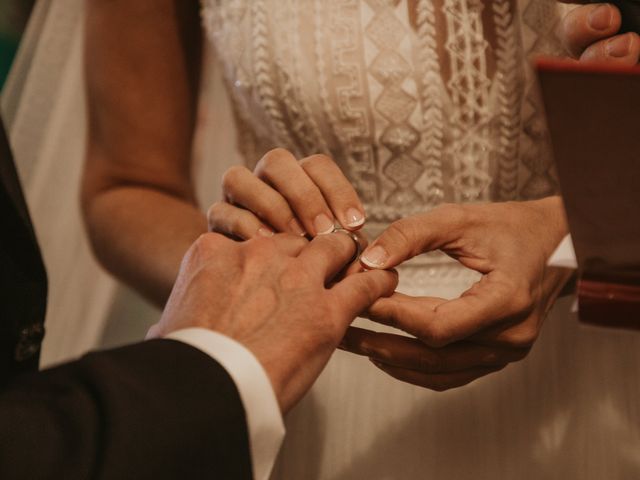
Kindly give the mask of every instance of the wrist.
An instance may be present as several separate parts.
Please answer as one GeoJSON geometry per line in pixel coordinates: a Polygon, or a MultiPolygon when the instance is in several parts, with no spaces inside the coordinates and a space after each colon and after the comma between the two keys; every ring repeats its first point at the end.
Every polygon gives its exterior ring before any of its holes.
{"type": "Polygon", "coordinates": [[[570,234],[562,197],[559,195],[554,195],[537,200],[533,202],[537,208],[545,225],[548,229],[548,238],[550,241],[549,249],[550,247],[549,256],[566,235],[570,234]]]}

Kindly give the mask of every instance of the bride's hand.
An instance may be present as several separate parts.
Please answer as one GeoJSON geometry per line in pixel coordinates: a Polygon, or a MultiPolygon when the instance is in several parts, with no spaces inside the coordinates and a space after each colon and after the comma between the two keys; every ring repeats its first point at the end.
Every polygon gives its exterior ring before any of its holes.
{"type": "Polygon", "coordinates": [[[365,221],[364,209],[355,190],[336,164],[326,155],[313,155],[299,161],[288,151],[280,148],[269,151],[257,164],[253,172],[242,166],[236,166],[228,169],[223,178],[223,188],[224,200],[213,205],[208,212],[209,230],[242,239],[249,239],[259,235],[269,236],[276,232],[282,232],[314,236],[332,231],[337,220],[343,228],[354,231],[362,227],[365,221]]]}
{"type": "Polygon", "coordinates": [[[352,328],[345,338],[342,348],[369,357],[381,369],[397,379],[436,390],[442,390],[463,385],[525,357],[535,341],[547,313],[570,276],[569,271],[547,267],[547,259],[568,231],[561,199],[556,196],[536,201],[467,205],[445,205],[426,213],[397,221],[366,249],[360,260],[371,268],[392,268],[421,253],[436,250],[445,252],[467,267],[482,273],[483,277],[459,298],[451,300],[431,297],[410,297],[396,292],[392,297],[378,300],[368,312],[372,320],[399,328],[416,337],[412,338],[352,328]]]}
{"type": "MultiPolygon", "coordinates": [[[[625,65],[634,65],[638,63],[640,55],[640,37],[634,32],[617,35],[621,25],[621,16],[619,10],[613,4],[601,3],[580,6],[575,8],[568,13],[560,24],[558,30],[558,35],[568,53],[575,58],[585,62],[596,61],[625,65]]],[[[571,0],[563,3],[582,3],[575,0],[571,0]]]]}

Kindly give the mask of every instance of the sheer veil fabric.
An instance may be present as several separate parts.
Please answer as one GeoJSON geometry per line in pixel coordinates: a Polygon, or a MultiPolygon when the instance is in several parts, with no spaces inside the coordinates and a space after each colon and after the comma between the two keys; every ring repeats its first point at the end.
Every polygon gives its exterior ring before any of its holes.
{"type": "MultiPolygon", "coordinates": [[[[84,0],[38,0],[6,85],[3,90],[1,108],[48,271],[50,286],[45,338],[41,363],[45,366],[75,357],[101,345],[106,324],[114,307],[118,315],[130,318],[135,325],[119,325],[117,335],[107,343],[120,343],[138,340],[144,335],[144,328],[155,321],[158,312],[145,306],[140,298],[123,292],[114,279],[104,272],[94,259],[83,228],[79,202],[79,189],[86,143],[86,102],[82,75],[83,21],[84,0]]],[[[200,97],[201,109],[194,149],[196,160],[198,192],[202,206],[212,203],[219,195],[219,179],[226,168],[242,161],[235,149],[235,129],[228,100],[211,55],[208,50],[204,70],[205,77],[200,97]],[[209,105],[215,105],[217,128],[207,128],[212,120],[209,105]],[[216,161],[211,161],[215,152],[216,161]]]]}
{"type": "Polygon", "coordinates": [[[93,259],[82,226],[79,204],[79,185],[84,157],[86,130],[85,102],[82,75],[82,26],[83,0],[39,0],[35,7],[15,62],[2,95],[2,110],[22,182],[42,249],[50,281],[49,305],[46,325],[47,331],[42,354],[42,364],[46,365],[77,356],[96,346],[101,335],[104,320],[115,291],[115,282],[102,271],[93,259]]]}

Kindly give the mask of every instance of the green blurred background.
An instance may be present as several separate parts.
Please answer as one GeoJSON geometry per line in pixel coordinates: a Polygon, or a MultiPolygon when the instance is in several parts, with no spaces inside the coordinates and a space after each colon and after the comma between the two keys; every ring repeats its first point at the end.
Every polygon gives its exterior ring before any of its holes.
{"type": "Polygon", "coordinates": [[[36,0],[0,0],[0,91],[4,84],[12,62],[18,47],[20,39],[25,27],[30,13],[36,0]]]}

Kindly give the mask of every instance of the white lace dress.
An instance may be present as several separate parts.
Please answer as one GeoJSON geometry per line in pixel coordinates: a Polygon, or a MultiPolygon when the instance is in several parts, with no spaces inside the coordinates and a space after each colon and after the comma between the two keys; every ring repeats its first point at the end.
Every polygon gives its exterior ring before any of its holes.
{"type": "MultiPolygon", "coordinates": [[[[367,212],[367,230],[374,236],[395,219],[429,209],[443,202],[468,202],[539,198],[557,191],[541,109],[528,59],[532,53],[558,51],[553,32],[558,17],[556,2],[549,0],[203,0],[203,21],[222,66],[235,112],[243,154],[250,167],[269,149],[281,145],[301,157],[323,151],[336,160],[359,192],[367,212]]],[[[458,390],[439,394],[395,381],[372,366],[367,360],[338,351],[311,392],[287,419],[287,437],[273,477],[285,479],[478,479],[603,478],[602,472],[626,474],[639,467],[639,455],[621,455],[602,434],[613,426],[592,415],[593,409],[614,415],[622,410],[615,402],[625,402],[625,395],[603,396],[600,384],[608,373],[584,365],[595,341],[598,352],[620,348],[618,333],[595,334],[578,330],[568,315],[568,302],[559,302],[536,348],[526,361],[458,390]]],[[[478,277],[442,255],[422,256],[401,269],[401,291],[454,298],[478,277]]],[[[622,348],[637,348],[637,339],[629,336],[622,348]]],[[[626,420],[621,417],[616,435],[626,433],[626,420]]],[[[369,328],[381,328],[358,319],[369,328]]]]}

